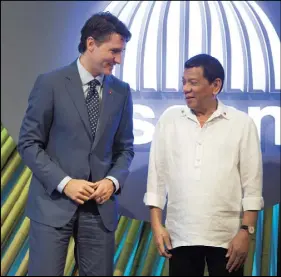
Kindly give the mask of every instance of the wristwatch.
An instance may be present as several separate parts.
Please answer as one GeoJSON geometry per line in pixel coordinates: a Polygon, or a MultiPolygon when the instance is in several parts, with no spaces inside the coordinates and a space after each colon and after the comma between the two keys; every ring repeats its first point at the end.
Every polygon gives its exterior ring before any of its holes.
{"type": "Polygon", "coordinates": [[[251,233],[251,235],[255,233],[255,227],[254,226],[242,225],[241,225],[240,229],[246,230],[250,235],[251,233]]]}

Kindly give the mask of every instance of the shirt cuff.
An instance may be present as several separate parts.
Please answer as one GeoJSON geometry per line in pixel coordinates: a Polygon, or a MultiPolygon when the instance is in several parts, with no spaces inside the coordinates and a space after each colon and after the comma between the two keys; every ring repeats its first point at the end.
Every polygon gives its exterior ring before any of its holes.
{"type": "Polygon", "coordinates": [[[244,211],[251,210],[259,210],[263,209],[264,205],[264,202],[263,197],[248,197],[243,199],[242,198],[242,203],[243,209],[244,211]]]}
{"type": "Polygon", "coordinates": [[[166,202],[166,198],[164,197],[159,196],[153,193],[147,192],[144,196],[144,201],[145,205],[150,206],[154,206],[159,208],[163,210],[165,206],[166,202]]]}
{"type": "Polygon", "coordinates": [[[57,186],[57,190],[61,193],[63,192],[63,190],[68,182],[72,179],[71,177],[67,176],[60,182],[61,183],[57,186]]]}
{"type": "Polygon", "coordinates": [[[110,180],[114,183],[115,187],[115,189],[114,193],[116,193],[120,187],[118,180],[114,177],[112,176],[106,176],[105,178],[110,180]]]}

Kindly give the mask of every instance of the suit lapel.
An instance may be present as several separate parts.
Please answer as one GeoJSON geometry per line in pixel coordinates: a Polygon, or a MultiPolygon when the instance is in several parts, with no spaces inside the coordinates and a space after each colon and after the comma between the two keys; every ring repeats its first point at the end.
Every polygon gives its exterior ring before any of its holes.
{"type": "Polygon", "coordinates": [[[91,133],[90,125],[88,117],[87,109],[85,101],[84,93],[82,88],[82,84],[77,67],[76,62],[76,61],[70,65],[68,73],[66,77],[66,88],[78,112],[86,130],[91,140],[93,140],[91,133]]]}

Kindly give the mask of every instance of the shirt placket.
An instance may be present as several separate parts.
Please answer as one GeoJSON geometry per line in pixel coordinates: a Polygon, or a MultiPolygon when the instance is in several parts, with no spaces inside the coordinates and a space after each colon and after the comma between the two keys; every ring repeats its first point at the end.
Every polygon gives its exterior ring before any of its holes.
{"type": "Polygon", "coordinates": [[[201,179],[202,164],[203,146],[203,141],[204,135],[206,131],[206,124],[202,127],[204,128],[198,128],[198,132],[195,149],[195,159],[194,163],[195,171],[195,180],[198,181],[201,179]]]}

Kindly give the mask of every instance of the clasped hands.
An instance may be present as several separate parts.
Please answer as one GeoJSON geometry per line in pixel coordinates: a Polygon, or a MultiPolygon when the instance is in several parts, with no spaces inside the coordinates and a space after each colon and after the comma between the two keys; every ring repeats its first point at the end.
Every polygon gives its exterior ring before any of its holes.
{"type": "Polygon", "coordinates": [[[114,186],[112,181],[108,179],[105,178],[95,183],[83,180],[73,179],[70,180],[65,187],[63,191],[68,197],[74,201],[79,204],[83,204],[87,201],[91,199],[95,200],[98,204],[102,204],[107,201],[114,192],[114,186]]]}

